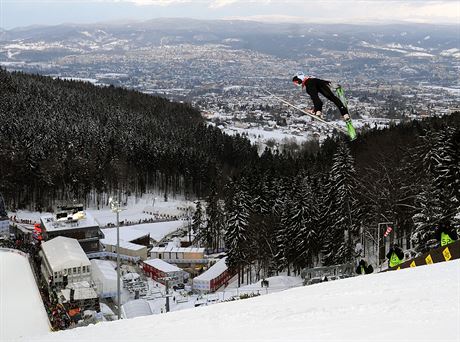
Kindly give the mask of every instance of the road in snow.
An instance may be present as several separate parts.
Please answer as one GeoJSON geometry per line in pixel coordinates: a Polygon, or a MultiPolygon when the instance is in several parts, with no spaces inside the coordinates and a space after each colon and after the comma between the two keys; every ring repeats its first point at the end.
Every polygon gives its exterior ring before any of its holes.
{"type": "Polygon", "coordinates": [[[24,340],[53,341],[201,341],[344,341],[460,341],[460,260],[449,262],[391,272],[362,276],[297,288],[264,296],[238,301],[122,321],[102,323],[92,326],[29,338],[24,340]]]}

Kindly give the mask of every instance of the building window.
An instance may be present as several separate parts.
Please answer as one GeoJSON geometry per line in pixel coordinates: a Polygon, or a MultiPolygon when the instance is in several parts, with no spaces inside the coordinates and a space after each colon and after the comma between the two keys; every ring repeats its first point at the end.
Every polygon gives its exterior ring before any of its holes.
{"type": "Polygon", "coordinates": [[[74,267],[73,270],[73,274],[76,274],[76,267],[74,267]]]}
{"type": "Polygon", "coordinates": [[[82,273],[82,271],[81,267],[78,267],[78,273],[82,273]]]}

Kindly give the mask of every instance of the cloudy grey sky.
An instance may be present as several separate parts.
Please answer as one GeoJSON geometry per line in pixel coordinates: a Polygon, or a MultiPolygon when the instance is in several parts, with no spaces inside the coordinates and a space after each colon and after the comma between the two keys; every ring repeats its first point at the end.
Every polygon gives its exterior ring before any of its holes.
{"type": "Polygon", "coordinates": [[[138,20],[146,20],[161,17],[187,17],[203,19],[227,19],[232,18],[266,21],[328,22],[342,22],[351,23],[400,21],[433,23],[460,24],[460,0],[455,0],[0,0],[0,27],[8,29],[16,27],[40,24],[56,25],[62,23],[88,23],[131,19],[138,20]]]}

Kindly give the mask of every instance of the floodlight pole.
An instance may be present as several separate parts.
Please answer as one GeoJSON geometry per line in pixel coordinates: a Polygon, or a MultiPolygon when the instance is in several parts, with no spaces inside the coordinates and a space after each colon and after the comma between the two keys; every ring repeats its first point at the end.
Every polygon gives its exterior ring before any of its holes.
{"type": "Polygon", "coordinates": [[[118,320],[122,319],[121,318],[121,301],[120,280],[120,257],[119,250],[120,246],[119,241],[120,243],[119,233],[120,227],[119,218],[119,214],[121,210],[119,200],[115,201],[110,198],[109,200],[112,212],[116,212],[117,230],[117,304],[118,308],[117,312],[118,320]]]}
{"type": "Polygon", "coordinates": [[[118,313],[118,320],[122,319],[121,318],[121,300],[120,281],[120,256],[119,252],[120,244],[119,231],[120,227],[119,220],[119,206],[116,211],[117,223],[117,293],[118,313]]]}

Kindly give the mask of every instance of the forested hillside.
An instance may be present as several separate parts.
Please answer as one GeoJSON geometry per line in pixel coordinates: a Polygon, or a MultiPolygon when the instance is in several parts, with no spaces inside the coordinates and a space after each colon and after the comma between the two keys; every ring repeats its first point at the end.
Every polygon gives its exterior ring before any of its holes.
{"type": "MultiPolygon", "coordinates": [[[[321,257],[324,264],[337,264],[353,260],[355,244],[364,236],[376,236],[375,230],[380,222],[392,222],[399,245],[406,241],[408,247],[420,253],[436,244],[434,237],[435,226],[443,221],[460,229],[460,115],[455,113],[451,116],[408,122],[384,130],[364,132],[357,141],[350,143],[346,141],[329,139],[314,153],[280,158],[267,151],[263,154],[257,167],[245,170],[240,176],[227,183],[223,197],[212,191],[208,198],[207,221],[195,216],[195,229],[200,231],[203,242],[212,247],[217,247],[220,242],[212,237],[222,236],[229,255],[228,262],[241,270],[252,268],[272,274],[278,270],[297,270],[312,265],[321,257]],[[294,173],[289,176],[282,176],[279,170],[290,170],[294,173]]],[[[383,247],[381,251],[382,258],[386,252],[383,247]]]]}
{"type": "Polygon", "coordinates": [[[46,77],[7,72],[0,69],[0,176],[0,188],[10,208],[26,207],[35,204],[31,209],[46,209],[52,205],[54,200],[77,200],[85,203],[85,197],[92,190],[99,192],[109,192],[116,189],[140,194],[154,187],[168,193],[186,193],[200,195],[205,194],[211,179],[231,174],[234,169],[258,157],[256,151],[245,138],[225,136],[218,129],[205,126],[198,111],[185,104],[174,103],[162,98],[113,87],[97,87],[88,83],[59,80],[46,77]]]}
{"type": "Polygon", "coordinates": [[[225,136],[219,129],[205,125],[198,111],[185,104],[172,103],[165,99],[114,87],[97,87],[87,83],[67,81],[0,70],[0,190],[9,209],[25,207],[38,210],[51,208],[55,200],[77,200],[85,203],[89,193],[109,193],[118,190],[139,195],[154,188],[170,195],[181,193],[201,200],[192,223],[202,245],[212,248],[227,246],[230,264],[242,268],[249,266],[268,271],[287,268],[298,269],[312,264],[321,254],[326,265],[350,260],[354,244],[360,235],[375,228],[379,222],[393,222],[400,242],[404,239],[420,252],[433,244],[433,226],[443,220],[458,226],[460,213],[460,114],[456,113],[446,117],[407,122],[382,130],[370,130],[361,133],[359,139],[351,143],[340,138],[329,138],[320,146],[315,142],[304,145],[300,152],[280,153],[267,150],[260,156],[246,138],[225,136]]]}

